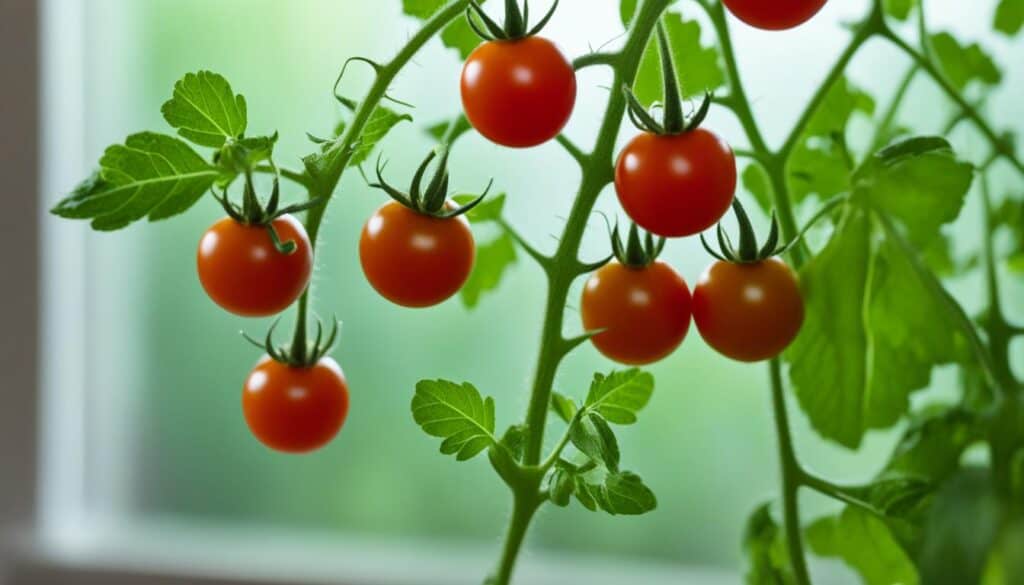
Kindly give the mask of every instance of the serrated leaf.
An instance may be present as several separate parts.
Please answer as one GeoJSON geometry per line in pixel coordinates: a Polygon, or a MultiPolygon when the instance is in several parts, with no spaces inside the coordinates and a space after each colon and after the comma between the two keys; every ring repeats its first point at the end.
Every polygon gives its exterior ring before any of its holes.
{"type": "Polygon", "coordinates": [[[653,493],[636,474],[626,471],[616,473],[608,473],[605,477],[603,484],[589,484],[584,476],[576,475],[574,483],[574,492],[579,502],[587,509],[593,511],[600,509],[611,515],[641,515],[657,508],[657,500],[653,493]]]}
{"type": "Polygon", "coordinates": [[[124,145],[109,146],[101,160],[99,173],[78,186],[72,194],[60,202],[51,212],[59,216],[74,219],[92,219],[92,228],[107,231],[120,229],[147,215],[152,222],[185,212],[221,177],[221,172],[206,162],[182,140],[169,136],[146,132],[129,136],[124,145]]]}
{"type": "Polygon", "coordinates": [[[884,0],[883,5],[886,13],[891,16],[899,20],[903,21],[907,20],[912,9],[916,6],[917,0],[884,0]]]}
{"type": "Polygon", "coordinates": [[[161,110],[165,119],[181,136],[198,145],[216,148],[222,147],[228,139],[239,139],[244,135],[247,125],[247,110],[245,98],[241,95],[236,95],[224,76],[208,71],[187,74],[175,84],[173,97],[163,105],[161,110]]]}
{"type": "Polygon", "coordinates": [[[470,459],[497,442],[494,436],[495,420],[495,406],[492,397],[484,399],[476,388],[470,383],[457,384],[446,380],[423,380],[418,383],[411,407],[414,419],[427,434],[444,439],[440,449],[442,453],[455,456],[460,461],[470,459]]]}
{"type": "MultiPolygon", "coordinates": [[[[506,194],[503,193],[495,195],[489,197],[464,215],[472,222],[477,222],[481,223],[499,221],[502,217],[503,212],[506,199],[506,194]]],[[[462,195],[457,195],[452,198],[458,205],[462,206],[470,203],[478,198],[480,194],[466,194],[462,195]]]]}
{"type": "Polygon", "coordinates": [[[825,249],[805,266],[801,274],[807,314],[802,332],[786,355],[791,364],[790,374],[800,405],[819,434],[852,449],[858,447],[867,429],[891,427],[908,410],[910,393],[928,386],[934,366],[965,359],[965,340],[936,315],[944,314],[943,301],[934,297],[899,246],[886,240],[879,243],[873,233],[872,220],[866,210],[850,206],[825,249]]]}
{"type": "Polygon", "coordinates": [[[770,502],[757,507],[748,519],[744,533],[743,546],[747,561],[745,580],[746,585],[796,585],[796,580],[791,567],[783,530],[772,516],[770,502]]]}
{"type": "Polygon", "coordinates": [[[978,82],[984,85],[998,85],[1002,79],[1002,73],[990,55],[977,42],[964,46],[948,32],[936,33],[930,37],[933,49],[940,66],[947,78],[957,89],[962,91],[973,82],[978,82]]]}
{"type": "MultiPolygon", "coordinates": [[[[374,110],[367,122],[353,151],[349,166],[358,166],[364,163],[370,156],[376,147],[393,128],[403,121],[411,122],[413,118],[408,114],[401,114],[389,108],[382,106],[378,106],[374,110]]],[[[343,128],[337,133],[340,135],[343,128]]]]}
{"type": "Polygon", "coordinates": [[[1019,33],[1024,24],[1024,0],[1002,0],[999,4],[996,11],[994,22],[995,29],[1008,35],[1013,36],[1019,33]]]}
{"type": "Polygon", "coordinates": [[[651,374],[637,369],[624,370],[626,371],[613,372],[609,375],[595,374],[584,406],[599,413],[609,422],[622,425],[628,425],[636,422],[638,412],[646,406],[650,399],[654,389],[654,379],[651,374]]]}
{"type": "MultiPolygon", "coordinates": [[[[687,97],[697,96],[716,90],[725,83],[725,75],[721,63],[720,53],[714,45],[703,45],[701,38],[701,26],[697,21],[685,20],[678,12],[668,12],[663,20],[669,37],[677,74],[683,94],[687,97]]],[[[641,103],[648,106],[663,100],[663,85],[661,61],[656,40],[652,39],[646,50],[638,71],[633,89],[641,103]]]]}
{"type": "Polygon", "coordinates": [[[467,308],[476,308],[484,294],[497,289],[506,273],[517,262],[516,246],[514,240],[507,234],[502,234],[492,241],[478,246],[476,259],[472,273],[460,292],[460,297],[467,308]]]}
{"type": "MultiPolygon", "coordinates": [[[[458,18],[442,30],[441,39],[445,46],[456,49],[463,60],[483,41],[470,27],[464,18],[458,18]]],[[[406,14],[424,20],[429,18],[448,3],[447,0],[403,0],[403,9],[406,14]]],[[[483,4],[484,0],[479,1],[483,4]]]]}
{"type": "Polygon", "coordinates": [[[600,415],[590,412],[578,420],[571,430],[570,437],[573,445],[583,453],[595,461],[600,463],[611,472],[618,472],[620,460],[620,452],[617,440],[612,430],[608,424],[600,415]]]}
{"type": "Polygon", "coordinates": [[[553,392],[551,400],[551,408],[565,423],[570,423],[576,415],[578,408],[574,400],[557,392],[553,392]]]}
{"type": "Polygon", "coordinates": [[[274,148],[278,139],[278,134],[270,136],[253,137],[243,138],[226,145],[217,153],[215,160],[228,173],[233,176],[240,174],[260,163],[272,159],[274,148]]]}
{"type": "Polygon", "coordinates": [[[915,585],[920,582],[915,567],[883,522],[866,511],[851,507],[844,510],[840,515],[821,519],[813,523],[806,531],[808,544],[816,555],[829,558],[839,558],[861,575],[866,585],[915,585]]]}

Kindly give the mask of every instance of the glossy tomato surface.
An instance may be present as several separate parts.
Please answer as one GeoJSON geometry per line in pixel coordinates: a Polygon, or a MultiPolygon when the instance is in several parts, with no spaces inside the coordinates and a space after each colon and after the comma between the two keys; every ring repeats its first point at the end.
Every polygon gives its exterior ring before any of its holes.
{"type": "Polygon", "coordinates": [[[665,237],[681,237],[697,234],[715,225],[729,209],[734,197],[737,184],[737,173],[735,157],[730,147],[710,131],[697,129],[680,135],[660,136],[649,133],[640,134],[631,141],[621,153],[616,167],[615,180],[616,190],[621,204],[629,216],[641,227],[657,235],[665,237]]]}
{"type": "Polygon", "coordinates": [[[693,302],[694,320],[701,335],[709,345],[724,355],[738,361],[753,362],[774,358],[781,354],[798,335],[804,319],[804,302],[795,273],[781,260],[775,258],[752,264],[737,264],[719,261],[711,265],[701,278],[694,291],[693,302]]]}
{"type": "Polygon", "coordinates": [[[227,217],[218,221],[201,237],[197,254],[197,268],[200,281],[210,298],[223,308],[238,315],[250,317],[270,316],[281,312],[291,305],[306,289],[312,272],[313,262],[312,248],[304,227],[292,216],[286,215],[272,221],[281,242],[293,241],[297,248],[290,254],[284,254],[276,249],[266,228],[261,226],[247,226],[227,217]]]}
{"type": "Polygon", "coordinates": [[[802,24],[809,20],[823,8],[827,0],[722,0],[727,8],[739,19],[754,27],[767,30],[783,30],[793,28],[802,24]]]}
{"type": "Polygon", "coordinates": [[[482,44],[472,53],[465,63],[461,79],[461,92],[465,113],[470,122],[483,136],[500,145],[522,148],[535,146],[544,143],[558,135],[570,119],[576,101],[577,89],[576,76],[572,66],[553,43],[543,38],[534,36],[514,41],[493,41],[482,44]]]}
{"type": "Polygon", "coordinates": [[[329,357],[322,358],[317,364],[307,368],[291,367],[264,356],[245,381],[242,400],[245,419],[253,435],[269,448],[288,453],[305,453],[321,448],[335,437],[345,421],[349,408],[349,389],[344,375],[338,363],[329,357]]]}
{"type": "Polygon", "coordinates": [[[425,307],[439,304],[458,292],[469,276],[475,259],[475,244],[467,221],[461,216],[449,219],[440,219],[413,211],[396,202],[389,202],[377,210],[365,224],[360,241],[360,259],[366,277],[377,292],[394,303],[408,307],[425,307]]]}
{"type": "Polygon", "coordinates": [[[630,268],[614,260],[593,274],[586,284],[583,293],[581,307],[584,328],[588,331],[606,329],[591,340],[600,352],[611,359],[624,364],[639,365],[656,362],[668,356],[682,343],[688,331],[691,318],[691,296],[688,286],[681,276],[665,262],[657,261],[644,268],[630,268]]]}

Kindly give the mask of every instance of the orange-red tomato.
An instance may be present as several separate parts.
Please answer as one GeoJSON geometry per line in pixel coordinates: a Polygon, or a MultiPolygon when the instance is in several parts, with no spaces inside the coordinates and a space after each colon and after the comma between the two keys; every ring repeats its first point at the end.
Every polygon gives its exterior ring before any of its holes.
{"type": "Polygon", "coordinates": [[[738,264],[720,261],[712,264],[695,287],[693,301],[694,320],[701,335],[709,345],[724,355],[738,361],[753,362],[774,358],[781,354],[798,335],[804,319],[804,302],[796,276],[792,270],[777,257],[752,264],[738,264]]]}
{"type": "Polygon", "coordinates": [[[414,211],[396,202],[389,202],[377,210],[365,224],[360,241],[360,258],[365,275],[372,286],[384,297],[397,304],[408,307],[425,307],[439,304],[458,292],[469,276],[475,259],[475,243],[467,221],[463,216],[447,219],[441,219],[414,211]]]}
{"type": "Polygon", "coordinates": [[[349,407],[349,390],[343,373],[336,361],[328,357],[322,358],[313,366],[304,368],[294,367],[276,361],[265,355],[245,381],[242,400],[245,419],[253,435],[269,448],[288,453],[305,453],[321,448],[336,436],[345,421],[349,407]]]}
{"type": "Polygon", "coordinates": [[[656,362],[668,356],[682,343],[688,331],[691,318],[691,295],[685,280],[665,262],[657,261],[644,268],[629,267],[614,260],[593,274],[586,284],[583,293],[581,307],[584,328],[588,331],[605,329],[591,339],[602,354],[622,364],[641,365],[656,362]]]}
{"type": "Polygon", "coordinates": [[[648,133],[643,133],[634,138],[621,153],[616,168],[615,183],[619,201],[632,220],[648,231],[663,237],[681,237],[697,234],[715,225],[729,209],[734,198],[737,182],[736,158],[729,146],[711,132],[701,128],[681,134],[661,136],[648,133]]]}
{"type": "Polygon", "coordinates": [[[751,26],[767,30],[781,30],[793,28],[809,20],[823,8],[827,0],[723,0],[723,2],[734,15],[751,26]]]}
{"type": "Polygon", "coordinates": [[[461,94],[466,115],[471,124],[485,137],[498,144],[511,147],[532,147],[546,142],[559,134],[570,118],[576,101],[577,87],[575,72],[571,64],[550,40],[533,36],[515,41],[493,41],[482,44],[466,60],[461,79],[461,94]]]}
{"type": "Polygon", "coordinates": [[[293,241],[297,247],[291,254],[284,254],[276,249],[266,228],[261,226],[248,226],[226,217],[214,224],[201,238],[197,254],[197,266],[200,282],[210,298],[223,308],[240,316],[257,317],[278,314],[292,304],[306,289],[312,272],[313,260],[312,248],[304,227],[292,216],[286,215],[272,221],[281,242],[293,241]]]}

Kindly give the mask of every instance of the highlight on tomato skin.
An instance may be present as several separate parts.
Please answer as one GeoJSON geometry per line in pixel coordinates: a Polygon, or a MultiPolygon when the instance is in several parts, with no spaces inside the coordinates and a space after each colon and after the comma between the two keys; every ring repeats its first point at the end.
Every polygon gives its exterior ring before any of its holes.
{"type": "Polygon", "coordinates": [[[292,215],[285,215],[273,220],[272,224],[281,242],[293,242],[296,249],[287,254],[278,250],[265,226],[243,224],[229,217],[221,219],[208,229],[201,238],[197,252],[197,270],[199,279],[205,291],[212,300],[227,311],[245,317],[262,317],[276,315],[291,306],[304,292],[312,275],[313,251],[305,227],[292,215]]]}
{"type": "Polygon", "coordinates": [[[729,358],[744,362],[756,362],[776,358],[795,340],[803,324],[805,307],[797,276],[782,260],[777,257],[754,263],[715,262],[707,269],[694,289],[693,300],[693,317],[698,330],[708,345],[729,358]]]}
{"type": "Polygon", "coordinates": [[[461,95],[466,116],[473,127],[487,139],[502,146],[521,148],[538,146],[556,137],[568,123],[574,109],[577,95],[576,75],[572,65],[552,42],[542,37],[533,36],[520,39],[488,41],[479,46],[467,59],[461,77],[461,95]]]}
{"type": "Polygon", "coordinates": [[[735,156],[728,144],[708,130],[699,128],[681,134],[660,136],[647,132],[639,134],[623,150],[616,165],[615,180],[616,190],[620,203],[631,219],[646,230],[662,237],[683,237],[698,234],[713,226],[728,212],[735,195],[738,179],[735,156]]]}
{"type": "Polygon", "coordinates": [[[448,299],[460,290],[470,275],[475,259],[475,242],[467,220],[462,216],[447,218],[433,217],[410,209],[395,201],[390,201],[378,209],[365,224],[360,239],[360,261],[367,280],[379,294],[397,305],[413,308],[434,306],[448,299]]]}
{"type": "Polygon", "coordinates": [[[803,24],[815,16],[825,5],[828,0],[723,0],[723,4],[738,18],[749,25],[765,30],[777,31],[791,29],[803,24]]]}
{"type": "Polygon", "coordinates": [[[606,357],[627,365],[643,365],[660,361],[675,351],[685,339],[691,320],[691,293],[685,281],[674,269],[664,262],[656,261],[644,267],[631,267],[614,260],[593,274],[586,284],[582,295],[581,310],[584,328],[588,331],[604,330],[592,338],[592,343],[606,357]]]}
{"type": "Polygon", "coordinates": [[[273,450],[295,454],[308,453],[323,447],[337,435],[346,420],[349,408],[349,389],[343,371],[335,360],[324,356],[314,365],[307,367],[295,367],[275,361],[268,356],[264,356],[247,378],[243,387],[242,402],[245,419],[250,430],[259,441],[273,450]]]}

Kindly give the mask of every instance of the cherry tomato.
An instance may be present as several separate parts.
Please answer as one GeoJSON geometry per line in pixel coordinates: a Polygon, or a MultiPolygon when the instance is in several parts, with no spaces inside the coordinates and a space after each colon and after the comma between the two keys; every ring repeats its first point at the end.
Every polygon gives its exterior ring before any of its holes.
{"type": "Polygon", "coordinates": [[[365,275],[372,286],[383,296],[396,304],[408,307],[425,307],[439,304],[456,293],[469,277],[475,258],[475,244],[467,220],[461,216],[449,219],[441,219],[414,211],[396,202],[389,202],[377,210],[365,224],[360,241],[360,258],[365,275]]]}
{"type": "Polygon", "coordinates": [[[691,318],[691,295],[686,283],[680,275],[666,263],[657,261],[643,268],[628,267],[615,260],[593,274],[586,284],[583,293],[581,307],[583,325],[587,331],[602,329],[606,330],[591,339],[600,352],[611,359],[624,364],[641,365],[656,362],[671,354],[683,341],[688,331],[691,318]]]}
{"type": "Polygon", "coordinates": [[[712,133],[702,128],[681,134],[662,136],[646,133],[640,134],[629,143],[620,155],[616,168],[615,183],[620,202],[627,214],[641,227],[657,235],[665,237],[679,237],[697,234],[715,225],[729,209],[735,195],[737,176],[735,157],[729,146],[712,133]]]}
{"type": "Polygon", "coordinates": [[[737,264],[719,261],[711,265],[695,288],[693,300],[694,320],[701,335],[709,345],[724,355],[738,361],[753,362],[774,358],[781,354],[798,335],[804,318],[804,303],[796,276],[788,266],[776,257],[753,264],[737,264]]]}
{"type": "Polygon", "coordinates": [[[558,135],[567,123],[574,108],[577,92],[575,70],[553,43],[543,38],[534,36],[514,41],[493,41],[482,44],[470,55],[464,66],[461,81],[462,100],[468,120],[485,137],[498,144],[511,147],[531,147],[544,143],[558,135]]]}
{"type": "Polygon", "coordinates": [[[297,247],[291,254],[285,254],[276,249],[266,228],[261,226],[248,226],[226,217],[214,224],[200,239],[197,256],[197,265],[200,282],[210,298],[223,308],[240,316],[257,317],[278,314],[292,304],[305,290],[311,277],[313,262],[312,248],[304,227],[292,216],[286,215],[272,221],[281,242],[293,241],[297,247]]]}
{"type": "Polygon", "coordinates": [[[767,30],[783,30],[797,27],[810,19],[822,9],[828,0],[723,0],[724,3],[736,17],[752,26],[767,30]]]}
{"type": "Polygon", "coordinates": [[[336,361],[328,357],[321,358],[314,366],[304,368],[288,366],[264,355],[244,383],[242,400],[245,419],[253,435],[269,448],[288,453],[305,453],[321,448],[336,436],[345,421],[349,407],[349,392],[345,376],[336,361]]]}

